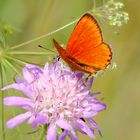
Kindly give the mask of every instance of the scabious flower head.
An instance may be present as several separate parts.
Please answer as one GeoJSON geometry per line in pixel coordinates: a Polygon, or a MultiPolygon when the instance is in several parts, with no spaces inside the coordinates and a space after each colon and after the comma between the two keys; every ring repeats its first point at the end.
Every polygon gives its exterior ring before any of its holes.
{"type": "Polygon", "coordinates": [[[48,125],[48,130],[46,133],[46,140],[54,140],[58,137],[59,140],[65,140],[67,136],[70,136],[71,140],[78,140],[76,133],[78,131],[89,136],[89,137],[94,138],[94,130],[100,131],[99,130],[98,126],[92,118],[93,117],[106,108],[105,104],[101,103],[100,101],[96,99],[96,93],[89,92],[92,86],[93,78],[87,78],[83,77],[83,73],[74,72],[67,67],[66,67],[59,61],[54,62],[56,63],[50,64],[46,63],[45,67],[41,68],[35,65],[31,65],[29,64],[24,67],[23,71],[23,75],[25,80],[18,78],[15,83],[7,86],[2,90],[6,90],[12,88],[22,91],[25,97],[19,97],[15,96],[7,97],[4,100],[5,105],[14,106],[18,106],[21,108],[26,110],[26,112],[15,117],[9,120],[7,123],[8,128],[13,128],[20,124],[26,120],[27,120],[28,124],[32,124],[33,128],[35,128],[41,125],[48,125]]]}

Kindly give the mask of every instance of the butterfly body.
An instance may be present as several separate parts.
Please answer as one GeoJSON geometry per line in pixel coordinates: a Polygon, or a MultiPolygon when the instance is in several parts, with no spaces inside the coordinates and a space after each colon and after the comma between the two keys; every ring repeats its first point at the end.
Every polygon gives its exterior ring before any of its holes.
{"type": "Polygon", "coordinates": [[[54,44],[61,58],[68,63],[69,66],[74,70],[82,71],[88,73],[94,74],[98,71],[100,70],[104,70],[110,63],[111,62],[112,54],[110,47],[105,43],[104,44],[101,32],[101,31],[97,22],[90,14],[86,13],[85,15],[81,17],[81,18],[75,27],[73,32],[70,38],[66,47],[66,49],[64,49],[53,39],[54,44]]]}

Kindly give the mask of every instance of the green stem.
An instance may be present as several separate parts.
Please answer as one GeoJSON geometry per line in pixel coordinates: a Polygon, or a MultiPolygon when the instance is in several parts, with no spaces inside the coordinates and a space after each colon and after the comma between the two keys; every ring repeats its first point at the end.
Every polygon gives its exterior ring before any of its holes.
{"type": "MultiPolygon", "coordinates": [[[[1,113],[2,111],[1,116],[1,120],[2,134],[2,140],[5,140],[5,128],[4,123],[5,125],[4,115],[4,111],[5,113],[4,108],[3,100],[4,98],[4,94],[2,90],[1,93],[2,91],[1,96],[1,113]]],[[[1,81],[1,87],[5,86],[4,85],[4,78],[3,73],[4,69],[2,63],[1,64],[1,69],[0,73],[1,81]]]]}
{"type": "Polygon", "coordinates": [[[39,139],[37,140],[43,140],[46,135],[47,127],[47,125],[43,125],[42,128],[41,132],[39,136],[39,139]]]}
{"type": "Polygon", "coordinates": [[[93,9],[97,8],[96,7],[96,2],[95,1],[97,0],[93,0],[93,9]]]}
{"type": "Polygon", "coordinates": [[[8,54],[16,54],[23,55],[21,54],[26,55],[27,53],[27,55],[31,54],[29,55],[42,55],[51,54],[47,52],[23,52],[15,51],[11,51],[13,52],[8,52],[8,54]]]}
{"type": "Polygon", "coordinates": [[[7,48],[6,43],[6,41],[5,36],[3,32],[0,32],[0,47],[4,49],[7,48]]]}
{"type": "MultiPolygon", "coordinates": [[[[10,59],[23,66],[28,65],[26,64],[30,64],[30,62],[27,62],[26,60],[26,62],[20,59],[15,58],[7,55],[8,56],[4,56],[9,59],[10,59]]],[[[31,64],[38,65],[40,64],[34,63],[31,64]]]]}
{"type": "Polygon", "coordinates": [[[103,0],[103,6],[106,2],[106,0],[103,0]]]}
{"type": "MultiPolygon", "coordinates": [[[[13,66],[10,62],[7,61],[7,60],[3,59],[2,63],[3,62],[3,67],[5,67],[6,69],[8,69],[8,67],[11,69],[12,68],[12,71],[14,67],[13,66]],[[7,62],[8,62],[8,63],[7,62]],[[9,64],[10,64],[10,65],[9,64]],[[9,65],[9,66],[8,65],[9,65]],[[8,67],[7,66],[8,66],[8,67]]],[[[16,128],[18,134],[19,134],[19,138],[20,140],[23,140],[23,138],[21,134],[20,128],[18,127],[16,128]]],[[[5,82],[7,86],[7,83],[9,83],[7,82],[6,74],[5,71],[3,70],[3,77],[5,77],[5,82]]],[[[14,110],[12,111],[13,116],[15,116],[16,113],[15,112],[14,110]]],[[[9,94],[8,90],[7,92],[9,96],[11,95],[9,94]]],[[[15,72],[20,73],[18,71],[15,72]]]]}
{"type": "Polygon", "coordinates": [[[5,55],[5,57],[14,61],[20,64],[24,65],[29,64],[19,59],[17,59],[13,57],[11,57],[7,55],[6,57],[5,55]]]}
{"type": "Polygon", "coordinates": [[[53,34],[61,30],[66,28],[71,25],[77,22],[79,18],[75,20],[59,28],[58,29],[51,32],[43,35],[35,38],[26,42],[20,44],[12,47],[9,49],[15,49],[20,47],[31,43],[40,39],[44,38],[53,34]]]}
{"type": "Polygon", "coordinates": [[[5,59],[2,61],[5,61],[6,64],[10,66],[9,67],[13,69],[13,71],[14,71],[20,76],[22,76],[18,70],[7,60],[5,59]]]}
{"type": "Polygon", "coordinates": [[[32,140],[35,140],[35,136],[33,134],[32,136],[32,140]]]}
{"type": "MultiPolygon", "coordinates": [[[[28,41],[22,43],[14,46],[9,48],[12,49],[10,50],[16,49],[22,46],[27,45],[33,42],[38,40],[49,36],[64,29],[75,23],[80,19],[78,18],[73,21],[55,30],[46,34],[40,36],[28,41]]],[[[93,9],[97,8],[96,7],[96,2],[95,1],[97,0],[93,0],[93,9]]],[[[85,12],[90,12],[91,10],[87,11],[85,12]]]]}

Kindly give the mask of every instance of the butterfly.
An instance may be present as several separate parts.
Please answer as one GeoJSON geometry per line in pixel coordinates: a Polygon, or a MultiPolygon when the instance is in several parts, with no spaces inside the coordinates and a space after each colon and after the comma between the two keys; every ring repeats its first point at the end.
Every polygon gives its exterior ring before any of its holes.
{"type": "Polygon", "coordinates": [[[112,55],[111,49],[108,44],[104,43],[101,30],[98,23],[92,15],[88,13],[85,13],[80,19],[74,29],[72,33],[66,46],[66,49],[62,48],[54,38],[53,40],[54,44],[61,58],[70,66],[72,70],[79,71],[80,71],[91,74],[95,74],[97,71],[106,69],[107,66],[111,63],[112,55]]]}

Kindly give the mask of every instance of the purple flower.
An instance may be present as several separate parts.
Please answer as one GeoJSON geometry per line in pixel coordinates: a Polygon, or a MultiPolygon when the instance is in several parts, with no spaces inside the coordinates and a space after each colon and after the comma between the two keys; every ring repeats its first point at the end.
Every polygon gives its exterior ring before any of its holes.
{"type": "Polygon", "coordinates": [[[61,140],[65,140],[67,136],[70,136],[71,140],[78,140],[76,133],[78,131],[89,136],[91,138],[95,138],[93,131],[96,130],[100,132],[98,127],[92,117],[96,115],[101,111],[106,109],[106,106],[95,98],[97,94],[90,92],[91,87],[93,82],[93,78],[88,78],[84,77],[82,73],[74,72],[60,63],[60,61],[58,61],[53,64],[46,64],[44,68],[39,67],[34,65],[26,65],[23,71],[23,75],[25,80],[18,78],[15,83],[7,86],[2,89],[3,90],[14,88],[14,89],[22,91],[25,97],[19,97],[15,96],[7,97],[3,100],[5,105],[13,106],[17,106],[21,108],[26,110],[27,112],[19,115],[9,120],[7,123],[8,128],[13,128],[22,123],[28,119],[28,124],[32,124],[33,128],[35,128],[41,125],[47,125],[48,129],[46,137],[47,140],[56,140],[57,136],[61,140]]]}

